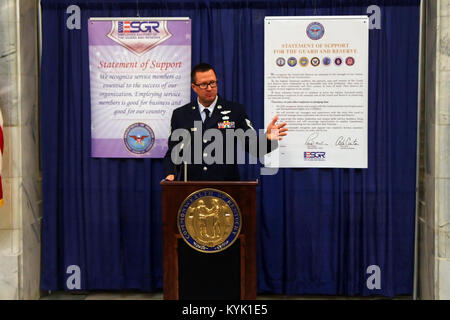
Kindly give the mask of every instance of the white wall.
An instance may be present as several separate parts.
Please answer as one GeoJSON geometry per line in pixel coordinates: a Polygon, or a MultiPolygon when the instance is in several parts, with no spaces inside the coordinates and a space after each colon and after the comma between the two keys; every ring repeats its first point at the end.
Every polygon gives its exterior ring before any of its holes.
{"type": "Polygon", "coordinates": [[[41,183],[40,178],[38,145],[39,141],[37,100],[38,96],[37,77],[38,73],[37,54],[37,0],[1,0],[0,6],[0,109],[3,115],[4,123],[3,129],[5,142],[2,171],[4,203],[0,210],[0,299],[38,299],[40,295],[39,286],[40,264],[41,183]]]}
{"type": "Polygon", "coordinates": [[[450,152],[450,31],[450,0],[425,0],[425,13],[424,83],[424,95],[421,107],[421,114],[419,187],[419,287],[418,296],[423,299],[450,299],[450,207],[449,203],[450,193],[450,164],[449,160],[450,152]]]}

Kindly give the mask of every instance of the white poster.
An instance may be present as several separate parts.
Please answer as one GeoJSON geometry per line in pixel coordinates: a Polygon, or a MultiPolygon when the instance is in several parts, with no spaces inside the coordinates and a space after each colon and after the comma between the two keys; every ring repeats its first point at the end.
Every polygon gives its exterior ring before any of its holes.
{"type": "Polygon", "coordinates": [[[288,134],[280,143],[280,147],[267,157],[277,157],[277,161],[266,159],[267,163],[278,163],[279,167],[363,168],[367,168],[368,136],[368,41],[369,21],[367,16],[316,16],[312,17],[265,17],[265,127],[269,123],[275,114],[279,114],[279,122],[287,122],[288,134]]]}

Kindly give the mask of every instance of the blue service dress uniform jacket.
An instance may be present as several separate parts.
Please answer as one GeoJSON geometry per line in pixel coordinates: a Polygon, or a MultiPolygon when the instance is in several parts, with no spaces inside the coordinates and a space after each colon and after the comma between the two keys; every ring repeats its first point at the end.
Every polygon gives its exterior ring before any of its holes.
{"type": "MultiPolygon", "coordinates": [[[[202,125],[202,133],[198,129],[194,129],[194,121],[202,122],[197,100],[174,110],[171,119],[171,135],[169,136],[168,149],[164,160],[166,176],[171,174],[175,175],[175,180],[184,181],[184,165],[175,165],[171,159],[172,149],[181,141],[172,141],[172,133],[177,129],[186,129],[190,134],[190,143],[183,146],[183,151],[190,147],[191,155],[190,160],[187,165],[187,181],[236,181],[240,180],[238,165],[236,163],[236,159],[238,144],[234,142],[234,163],[230,164],[226,164],[226,130],[242,129],[245,133],[246,130],[255,130],[249,120],[244,105],[225,100],[219,96],[213,112],[210,116],[202,125]],[[205,148],[214,141],[208,141],[203,138],[204,131],[211,128],[219,129],[222,134],[223,148],[223,163],[217,163],[209,164],[205,163],[203,156],[205,148]],[[194,164],[194,149],[200,150],[195,147],[195,142],[200,140],[194,138],[194,134],[201,134],[201,150],[202,154],[201,159],[201,163],[194,164]],[[224,124],[229,128],[223,128],[224,124]]],[[[264,139],[267,143],[267,149],[269,153],[271,149],[270,141],[264,139]]],[[[248,149],[248,140],[246,140],[246,152],[248,149]]]]}

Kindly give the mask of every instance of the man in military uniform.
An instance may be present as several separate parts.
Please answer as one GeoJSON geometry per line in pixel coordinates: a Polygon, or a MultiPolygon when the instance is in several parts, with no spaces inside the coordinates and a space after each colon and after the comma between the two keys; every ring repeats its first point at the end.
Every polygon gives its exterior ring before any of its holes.
{"type": "MultiPolygon", "coordinates": [[[[174,110],[171,119],[171,135],[169,139],[169,147],[165,157],[166,180],[184,180],[184,166],[175,165],[172,158],[172,149],[180,142],[172,140],[172,133],[177,129],[186,129],[191,135],[190,143],[182,146],[184,152],[189,147],[192,155],[187,165],[187,180],[194,181],[217,180],[221,181],[230,180],[239,180],[239,171],[235,160],[232,164],[226,163],[226,130],[233,129],[254,130],[243,105],[226,100],[217,95],[217,79],[216,74],[212,66],[206,63],[201,63],[194,67],[191,73],[191,87],[198,96],[197,100],[174,110]],[[202,122],[202,132],[212,128],[219,129],[223,138],[223,163],[208,164],[203,160],[198,163],[193,162],[194,157],[195,143],[194,135],[199,129],[194,126],[195,121],[202,122]]],[[[268,141],[268,152],[270,152],[270,141],[277,141],[287,134],[286,123],[275,124],[279,116],[275,116],[267,128],[265,135],[268,141]]],[[[201,155],[202,159],[208,157],[204,150],[211,142],[202,138],[201,155]]],[[[233,151],[236,156],[236,147],[233,143],[233,151]]]]}

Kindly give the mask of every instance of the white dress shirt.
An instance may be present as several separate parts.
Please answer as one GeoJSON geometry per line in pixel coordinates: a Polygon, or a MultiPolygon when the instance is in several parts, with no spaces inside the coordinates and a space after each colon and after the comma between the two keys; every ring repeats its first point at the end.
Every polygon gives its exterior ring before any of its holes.
{"type": "MultiPolygon", "coordinates": [[[[206,107],[204,107],[198,100],[199,111],[203,122],[205,122],[206,114],[204,111],[204,109],[206,109],[206,107]]],[[[209,107],[207,107],[207,108],[210,112],[210,116],[211,116],[213,112],[218,99],[218,97],[217,95],[214,101],[213,101],[209,107]]]]}

